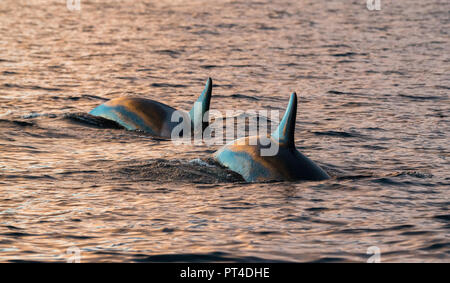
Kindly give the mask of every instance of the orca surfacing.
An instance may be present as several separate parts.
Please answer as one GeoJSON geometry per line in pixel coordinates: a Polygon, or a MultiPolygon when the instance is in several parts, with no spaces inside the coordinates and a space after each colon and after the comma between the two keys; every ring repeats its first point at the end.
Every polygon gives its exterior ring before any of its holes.
{"type": "MultiPolygon", "coordinates": [[[[165,104],[150,99],[131,97],[120,97],[108,101],[89,112],[92,116],[97,116],[114,121],[128,130],[140,130],[155,136],[163,138],[171,138],[172,130],[180,123],[171,121],[172,115],[177,110],[165,104]]],[[[203,122],[203,117],[209,109],[212,90],[212,80],[208,77],[204,90],[189,113],[193,130],[199,127],[204,130],[208,124],[203,122]]]]}
{"type": "Polygon", "coordinates": [[[273,132],[269,138],[271,143],[278,145],[278,151],[273,156],[266,156],[260,153],[265,147],[261,141],[261,137],[257,136],[247,137],[235,140],[224,146],[214,154],[214,159],[222,165],[239,174],[248,182],[273,181],[318,180],[325,180],[331,178],[325,171],[295,148],[294,137],[297,106],[297,96],[294,91],[291,95],[285,114],[280,123],[279,127],[273,132]]]}

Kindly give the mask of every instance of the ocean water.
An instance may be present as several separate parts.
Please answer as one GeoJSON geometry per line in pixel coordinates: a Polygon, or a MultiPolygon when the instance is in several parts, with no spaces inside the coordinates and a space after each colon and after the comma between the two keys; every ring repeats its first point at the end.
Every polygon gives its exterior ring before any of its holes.
{"type": "Polygon", "coordinates": [[[290,261],[297,262],[366,262],[372,255],[370,251],[379,250],[382,262],[450,262],[450,175],[450,100],[450,1],[403,1],[381,0],[381,10],[368,10],[365,0],[342,1],[308,0],[211,1],[203,0],[181,1],[111,1],[81,0],[81,11],[68,9],[66,1],[2,0],[0,6],[0,262],[40,261],[65,262],[78,250],[82,262],[126,262],[219,261],[242,262],[290,261]],[[158,100],[179,109],[189,110],[209,76],[215,81],[210,108],[220,110],[284,110],[291,92],[296,91],[299,97],[296,131],[296,147],[331,174],[331,180],[319,182],[246,183],[210,159],[219,146],[193,145],[174,146],[170,141],[156,139],[141,132],[92,125],[82,121],[88,111],[110,99],[123,96],[135,96],[158,100]]]}

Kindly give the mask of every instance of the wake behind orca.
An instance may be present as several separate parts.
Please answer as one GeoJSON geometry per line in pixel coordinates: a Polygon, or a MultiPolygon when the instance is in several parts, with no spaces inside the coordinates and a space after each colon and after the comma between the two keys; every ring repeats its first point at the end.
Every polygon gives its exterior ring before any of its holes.
{"type": "Polygon", "coordinates": [[[266,181],[279,181],[286,180],[290,181],[301,180],[323,180],[331,178],[327,173],[312,161],[301,153],[295,147],[294,138],[297,107],[297,97],[296,92],[292,93],[284,116],[278,128],[268,138],[270,143],[262,142],[262,136],[256,136],[246,137],[235,140],[224,146],[214,154],[214,159],[222,165],[235,172],[240,174],[247,182],[266,181]],[[266,149],[277,144],[277,150],[276,154],[269,156],[261,153],[266,149]]]}
{"type": "MultiPolygon", "coordinates": [[[[90,111],[89,114],[114,121],[128,130],[140,130],[157,137],[167,138],[171,138],[172,130],[180,123],[171,120],[172,116],[177,110],[165,104],[150,99],[131,97],[120,97],[108,101],[90,111]]],[[[203,117],[209,110],[212,91],[212,81],[209,77],[203,91],[189,113],[189,117],[191,122],[191,128],[195,129],[199,128],[203,130],[209,125],[203,121],[203,117]]]]}

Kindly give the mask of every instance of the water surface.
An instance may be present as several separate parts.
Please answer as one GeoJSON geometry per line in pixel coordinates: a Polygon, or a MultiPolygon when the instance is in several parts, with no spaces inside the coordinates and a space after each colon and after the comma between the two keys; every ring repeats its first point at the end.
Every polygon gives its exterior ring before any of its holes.
{"type": "Polygon", "coordinates": [[[135,262],[156,261],[367,261],[369,246],[380,247],[382,261],[421,261],[450,262],[449,165],[450,152],[449,53],[449,1],[382,1],[382,11],[367,11],[365,0],[345,1],[288,0],[280,1],[132,1],[81,1],[81,11],[68,11],[64,1],[1,0],[0,6],[0,261],[67,261],[67,248],[76,247],[81,250],[82,262],[99,261],[135,262]],[[124,96],[138,96],[161,101],[179,109],[189,110],[209,76],[214,79],[212,109],[284,109],[292,90],[299,94],[296,139],[296,147],[333,175],[332,179],[321,182],[283,182],[247,184],[209,159],[218,146],[175,146],[142,133],[94,126],[72,119],[109,99],[124,96]]]}

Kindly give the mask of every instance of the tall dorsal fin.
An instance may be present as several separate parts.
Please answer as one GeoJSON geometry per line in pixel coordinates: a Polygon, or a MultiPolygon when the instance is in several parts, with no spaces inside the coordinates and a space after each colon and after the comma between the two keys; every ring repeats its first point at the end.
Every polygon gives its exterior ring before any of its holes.
{"type": "Polygon", "coordinates": [[[197,129],[198,125],[202,125],[201,129],[202,131],[208,126],[208,122],[203,122],[203,118],[205,113],[209,110],[210,106],[210,102],[212,91],[212,79],[208,78],[204,89],[202,93],[194,104],[194,105],[190,111],[189,114],[193,128],[197,129]]]}
{"type": "Polygon", "coordinates": [[[289,147],[295,147],[294,138],[295,128],[297,109],[297,96],[295,92],[293,92],[290,97],[289,103],[287,107],[284,115],[277,129],[271,135],[274,139],[279,141],[279,143],[287,145],[289,147]]]}

